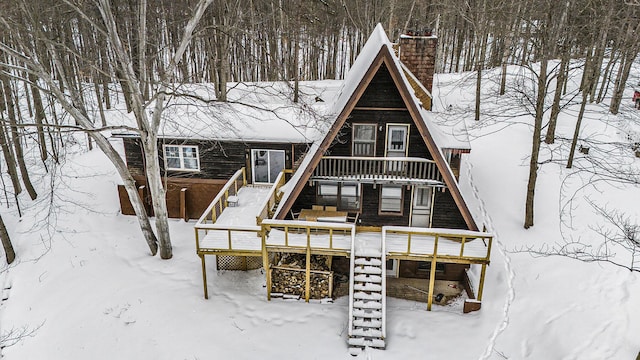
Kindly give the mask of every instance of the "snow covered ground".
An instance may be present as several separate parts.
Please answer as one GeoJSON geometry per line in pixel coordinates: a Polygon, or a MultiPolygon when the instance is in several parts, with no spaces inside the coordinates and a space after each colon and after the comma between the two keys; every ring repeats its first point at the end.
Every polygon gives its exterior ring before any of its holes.
{"type": "MultiPolygon", "coordinates": [[[[174,259],[167,261],[149,255],[134,217],[120,215],[116,187],[119,179],[104,157],[96,150],[68,156],[57,184],[64,196],[55,199],[55,227],[45,224],[48,196],[35,203],[23,201],[24,216],[18,218],[14,207],[0,209],[11,232],[18,261],[0,274],[7,298],[0,306],[0,330],[8,346],[1,351],[5,359],[273,359],[352,359],[347,350],[347,298],[326,304],[266,299],[262,272],[216,272],[213,261],[208,262],[210,300],[203,299],[199,258],[195,254],[193,223],[171,220],[174,259]],[[25,336],[13,342],[10,338],[20,334],[25,336]]],[[[587,156],[607,155],[624,161],[617,166],[640,167],[631,150],[614,153],[608,142],[623,140],[621,121],[638,121],[640,113],[633,108],[627,93],[619,116],[608,115],[605,105],[589,105],[581,134],[591,140],[590,155],[578,154],[574,170],[566,169],[563,163],[550,162],[541,166],[536,191],[535,226],[528,230],[522,229],[531,137],[531,116],[500,117],[508,100],[495,100],[493,84],[486,82],[482,125],[473,124],[473,74],[438,75],[435,82],[435,110],[441,121],[465,120],[472,136],[472,151],[461,173],[472,177],[474,186],[462,186],[466,196],[477,190],[489,219],[487,225],[497,236],[485,285],[482,311],[462,315],[459,306],[436,306],[428,313],[425,304],[395,299],[388,299],[387,350],[368,350],[358,358],[373,359],[634,359],[640,350],[640,275],[606,263],[586,263],[561,257],[536,257],[520,250],[549,248],[573,238],[587,244],[598,244],[602,238],[590,228],[605,224],[586,200],[624,211],[634,220],[640,219],[640,189],[636,186],[598,182],[592,187],[587,181],[595,179],[585,171],[591,166],[587,156]]],[[[572,136],[577,104],[561,114],[558,130],[564,139],[572,136]]],[[[566,158],[568,143],[559,140],[555,146],[543,146],[542,159],[566,158]]],[[[626,263],[625,253],[618,251],[617,258],[626,263]]]]}

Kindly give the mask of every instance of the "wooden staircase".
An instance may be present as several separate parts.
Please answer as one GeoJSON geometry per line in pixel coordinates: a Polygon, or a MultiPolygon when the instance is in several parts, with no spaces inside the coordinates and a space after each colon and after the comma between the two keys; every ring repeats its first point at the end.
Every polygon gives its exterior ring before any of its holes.
{"type": "Polygon", "coordinates": [[[349,353],[354,356],[358,355],[364,348],[369,347],[381,349],[385,348],[386,289],[385,266],[383,247],[378,245],[373,247],[369,246],[355,246],[351,253],[350,295],[349,304],[349,353]]]}

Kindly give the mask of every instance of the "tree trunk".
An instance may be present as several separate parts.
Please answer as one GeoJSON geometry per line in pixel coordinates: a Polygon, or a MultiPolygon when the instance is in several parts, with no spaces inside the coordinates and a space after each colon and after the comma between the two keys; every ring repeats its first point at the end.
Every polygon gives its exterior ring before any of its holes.
{"type": "Polygon", "coordinates": [[[553,144],[555,140],[555,131],[557,123],[557,119],[560,111],[560,102],[562,95],[562,88],[565,81],[568,66],[570,58],[570,51],[564,51],[562,56],[562,60],[559,68],[556,80],[556,87],[549,122],[545,139],[545,143],[549,144],[553,144]]]}
{"type": "Polygon", "coordinates": [[[46,141],[44,133],[44,122],[46,119],[44,108],[40,91],[37,86],[37,77],[33,74],[29,72],[29,80],[31,84],[31,90],[33,99],[35,114],[35,121],[37,125],[37,129],[38,139],[40,151],[40,155],[42,162],[46,161],[48,157],[46,141]]]}
{"type": "Polygon", "coordinates": [[[566,167],[568,168],[572,168],[573,160],[574,160],[575,150],[577,145],[580,128],[589,94],[589,88],[587,88],[582,90],[582,101],[574,132],[569,155],[566,167]]]}
{"type": "Polygon", "coordinates": [[[480,112],[481,94],[482,72],[484,67],[484,63],[486,44],[487,35],[483,33],[480,42],[480,48],[479,55],[476,61],[476,70],[477,74],[476,79],[476,87],[475,110],[475,120],[478,121],[480,120],[480,112]]]}
{"type": "Polygon", "coordinates": [[[10,133],[14,148],[16,159],[21,175],[23,183],[31,199],[34,200],[37,198],[37,194],[31,182],[24,158],[23,151],[18,132],[17,122],[15,110],[15,104],[12,89],[7,75],[0,72],[0,81],[2,81],[10,127],[10,133]]]}
{"type": "Polygon", "coordinates": [[[531,153],[529,174],[526,197],[524,229],[527,229],[534,225],[534,204],[535,190],[537,178],[538,162],[541,140],[541,135],[542,121],[544,110],[544,101],[546,93],[546,85],[548,60],[546,58],[541,60],[541,64],[540,73],[538,77],[538,89],[536,103],[536,109],[532,142],[532,149],[531,153]]]}
{"type": "MultiPolygon", "coordinates": [[[[154,133],[153,136],[143,136],[141,140],[143,147],[145,162],[145,172],[147,180],[147,184],[151,195],[153,208],[156,221],[156,231],[160,249],[160,255],[162,259],[168,259],[172,258],[172,247],[170,239],[168,220],[168,213],[166,205],[166,191],[163,186],[159,163],[157,137],[154,133]]],[[[163,101],[162,95],[155,101],[163,101]]]]}
{"type": "Polygon", "coordinates": [[[15,252],[13,247],[7,230],[1,215],[0,216],[0,239],[2,243],[4,250],[7,264],[12,264],[15,259],[15,252]]]}

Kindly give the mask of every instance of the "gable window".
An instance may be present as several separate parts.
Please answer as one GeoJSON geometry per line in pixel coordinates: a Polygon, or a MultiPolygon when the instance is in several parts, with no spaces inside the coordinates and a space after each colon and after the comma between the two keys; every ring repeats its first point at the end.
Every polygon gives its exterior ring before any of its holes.
{"type": "Polygon", "coordinates": [[[198,147],[190,145],[164,145],[164,157],[166,170],[198,171],[200,170],[198,147]]]}
{"type": "Polygon", "coordinates": [[[346,211],[349,210],[360,210],[360,200],[361,194],[360,185],[356,183],[319,183],[318,186],[316,202],[320,205],[326,205],[335,206],[340,210],[346,211]]]}
{"type": "Polygon", "coordinates": [[[376,124],[353,124],[352,156],[375,156],[376,130],[376,124]]]}
{"type": "Polygon", "coordinates": [[[400,185],[385,185],[381,187],[380,195],[379,212],[381,213],[385,213],[402,214],[403,206],[403,187],[400,185]]]}

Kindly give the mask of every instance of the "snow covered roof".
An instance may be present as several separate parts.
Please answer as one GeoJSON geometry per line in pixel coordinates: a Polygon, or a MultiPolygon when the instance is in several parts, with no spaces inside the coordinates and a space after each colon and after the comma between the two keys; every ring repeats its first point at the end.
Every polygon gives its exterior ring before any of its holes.
{"type": "MultiPolygon", "coordinates": [[[[378,24],[360,52],[344,80],[300,81],[300,101],[294,104],[292,83],[286,82],[253,82],[228,84],[227,102],[217,102],[213,84],[198,84],[180,85],[171,91],[179,96],[169,96],[163,113],[159,136],[167,138],[277,142],[310,143],[321,140],[343,110],[382,47],[386,47],[393,54],[392,46],[382,26],[378,24]]],[[[465,132],[458,129],[443,129],[433,122],[433,114],[418,105],[421,118],[440,149],[471,149],[465,132]]],[[[134,114],[129,114],[121,109],[107,110],[110,125],[123,125],[135,127],[134,114]]],[[[405,74],[401,71],[401,80],[410,90],[412,101],[421,105],[405,74]]],[[[137,136],[133,131],[123,131],[113,134],[117,136],[137,136]]],[[[392,58],[399,69],[404,67],[394,54],[392,58]]]]}
{"type": "MultiPolygon", "coordinates": [[[[299,83],[300,99],[298,103],[293,102],[293,88],[286,82],[230,83],[227,95],[227,102],[217,102],[212,84],[198,84],[182,85],[172,91],[179,96],[170,96],[162,115],[162,121],[158,136],[168,138],[184,138],[193,139],[309,143],[322,138],[332,121],[326,115],[326,109],[342,82],[335,80],[304,81],[299,83]]],[[[109,113],[110,123],[134,126],[135,122],[132,115],[122,111],[114,110],[109,113]]],[[[135,135],[134,131],[125,131],[113,135],[118,136],[135,135]]]]}

